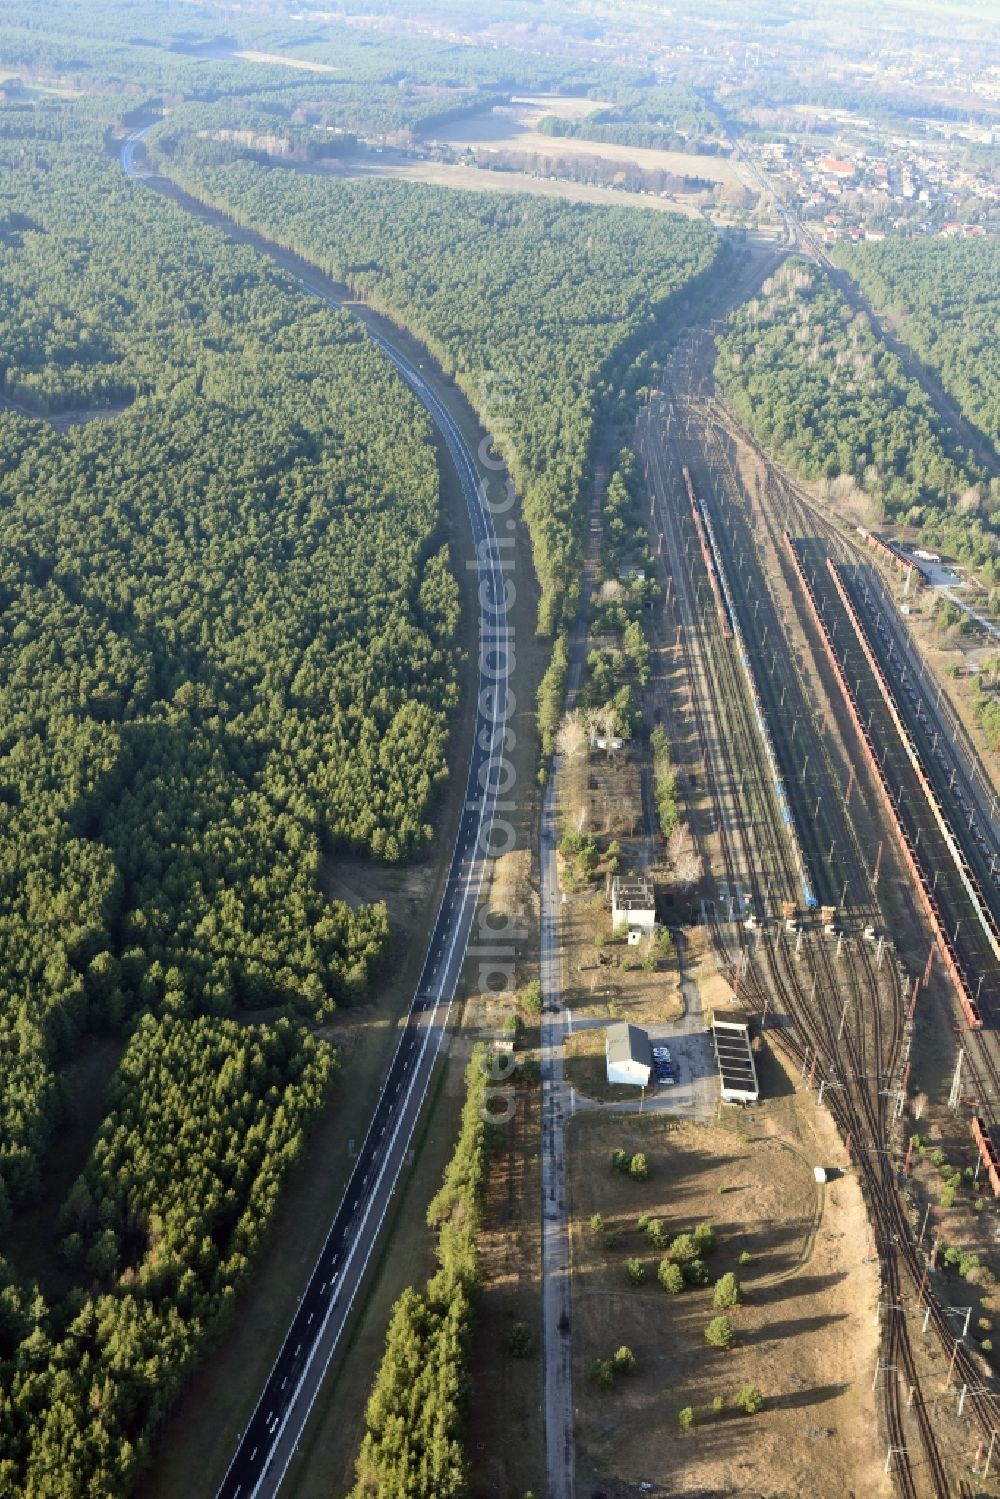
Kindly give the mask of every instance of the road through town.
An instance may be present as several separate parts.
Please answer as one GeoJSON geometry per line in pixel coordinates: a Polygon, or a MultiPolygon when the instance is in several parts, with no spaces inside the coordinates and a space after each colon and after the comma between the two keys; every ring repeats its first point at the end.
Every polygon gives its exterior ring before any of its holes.
{"type": "MultiPolygon", "coordinates": [[[[491,835],[507,703],[507,616],[504,571],[490,507],[474,459],[456,422],[415,366],[397,348],[366,324],[366,331],[427,410],[442,438],[459,477],[469,517],[479,580],[479,674],[477,719],[464,802],[441,904],[434,919],[423,969],[363,1142],[342,1199],[283,1342],[218,1491],[219,1499],[249,1499],[277,1495],[348,1319],[404,1163],[446,1029],[473,922],[491,835]]],[[[136,181],[147,175],[135,163],[135,147],[149,125],[125,141],[120,157],[123,170],[136,181]]],[[[320,276],[300,275],[302,288],[336,308],[342,305],[324,287],[320,276]]]]}

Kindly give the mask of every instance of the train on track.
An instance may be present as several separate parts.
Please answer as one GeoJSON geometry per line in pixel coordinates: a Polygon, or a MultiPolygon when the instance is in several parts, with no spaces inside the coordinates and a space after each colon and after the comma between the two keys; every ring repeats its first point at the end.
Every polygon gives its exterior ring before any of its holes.
{"type": "MultiPolygon", "coordinates": [[[[894,788],[889,782],[869,726],[862,721],[854,691],[845,675],[830,632],[791,535],[786,530],[784,538],[818,630],[849,710],[852,721],[864,747],[866,757],[879,785],[885,805],[946,967],[954,983],[961,1007],[969,1029],[983,1029],[983,1019],[979,1004],[952,937],[943,920],[933,885],[927,877],[916,842],[900,818],[894,788]]],[[[836,564],[828,557],[827,564],[830,575],[849,618],[853,618],[851,602],[836,564]]],[[[864,634],[859,634],[860,642],[865,645],[864,634]]]]}
{"type": "MultiPolygon", "coordinates": [[[[918,747],[898,709],[893,689],[875,653],[874,638],[851,600],[847,610],[908,758],[916,775],[926,802],[937,824],[979,922],[987,937],[995,957],[1000,961],[1000,928],[985,893],[968,861],[961,843],[929,778],[918,747]]],[[[842,569],[838,569],[836,577],[843,579],[842,569]]]]}
{"type": "Polygon", "coordinates": [[[716,559],[717,553],[710,519],[695,492],[689,470],[685,466],[682,471],[692,516],[713,595],[721,629],[725,638],[732,639],[734,631],[734,617],[725,593],[716,559]]]}
{"type": "Polygon", "coordinates": [[[799,837],[784,778],[781,772],[742,632],[712,520],[703,502],[696,493],[689,470],[685,466],[682,472],[693,519],[712,589],[721,630],[725,638],[734,640],[749,691],[758,730],[764,749],[779,810],[793,854],[805,909],[816,910],[819,904],[799,837]]]}
{"type": "Polygon", "coordinates": [[[862,531],[867,544],[896,569],[904,574],[908,580],[908,585],[927,586],[927,577],[919,566],[904,556],[881,536],[873,532],[862,531]]]}
{"type": "Polygon", "coordinates": [[[971,1129],[982,1162],[995,1197],[1000,1197],[1000,1157],[988,1125],[980,1116],[973,1116],[971,1123],[971,1129]]]}

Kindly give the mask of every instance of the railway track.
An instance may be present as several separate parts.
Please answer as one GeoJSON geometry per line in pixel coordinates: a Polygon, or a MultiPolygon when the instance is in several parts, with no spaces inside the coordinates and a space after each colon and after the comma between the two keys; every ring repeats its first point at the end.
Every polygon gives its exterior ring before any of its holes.
{"type": "MultiPolygon", "coordinates": [[[[775,994],[794,1026],[783,1038],[792,1054],[813,1072],[845,1137],[851,1137],[872,1216],[889,1305],[900,1306],[904,1279],[921,1283],[923,1272],[897,1192],[888,1142],[892,1124],[889,1085],[899,1066],[906,1029],[902,990],[893,979],[887,1005],[871,951],[864,943],[847,943],[847,975],[835,973],[835,960],[826,943],[812,938],[806,946],[813,985],[808,997],[785,933],[751,940],[740,928],[734,938],[716,921],[714,933],[720,959],[727,964],[741,998],[761,1007],[775,994]],[[854,1006],[838,1004],[846,983],[854,1006]]],[[[728,734],[714,733],[716,768],[706,779],[728,880],[739,883],[744,873],[762,912],[778,892],[794,900],[798,879],[775,799],[769,792],[772,778],[755,727],[745,711],[745,696],[730,649],[712,627],[712,608],[706,589],[699,609],[698,548],[685,533],[680,511],[670,514],[671,466],[679,473],[681,453],[666,454],[651,440],[648,453],[660,521],[675,559],[676,611],[686,616],[688,683],[693,702],[707,689],[710,709],[694,709],[702,745],[709,745],[708,720],[727,725],[728,734]],[[721,795],[721,785],[740,785],[754,825],[744,816],[726,816],[733,806],[721,795]]],[[[902,1493],[915,1496],[919,1493],[907,1441],[900,1377],[912,1390],[912,1412],[926,1469],[936,1494],[950,1492],[904,1316],[892,1314],[884,1325],[882,1367],[892,1366],[895,1377],[886,1380],[882,1391],[888,1433],[902,1493]]],[[[843,861],[856,903],[870,912],[878,909],[865,865],[844,813],[830,814],[845,819],[843,861]]]]}
{"type": "MultiPolygon", "coordinates": [[[[938,1340],[954,1369],[956,1381],[969,1386],[971,1407],[984,1437],[991,1438],[997,1427],[996,1393],[984,1387],[983,1370],[957,1337],[936,1297],[931,1293],[928,1297],[929,1312],[938,1340]]],[[[768,476],[774,479],[784,518],[800,531],[818,538],[824,543],[828,554],[836,557],[843,563],[857,562],[857,554],[836,527],[819,514],[800,491],[768,464],[768,476]]],[[[965,1057],[970,1079],[990,1121],[995,1123],[1000,1073],[997,1066],[996,1041],[987,1031],[968,1030],[965,1057]]],[[[901,1234],[894,1234],[910,1283],[925,1292],[927,1279],[925,1267],[903,1220],[901,1234]]],[[[983,938],[977,938],[984,975],[981,997],[991,1021],[996,1015],[996,967],[983,947],[983,938]]],[[[908,809],[927,807],[917,788],[913,797],[899,795],[897,799],[908,809]]],[[[970,921],[967,937],[976,931],[971,909],[956,919],[970,921]]],[[[885,737],[887,759],[892,742],[887,731],[885,737]]],[[[888,711],[882,698],[882,710],[888,720],[888,711]]],[[[934,818],[927,813],[927,824],[934,824],[934,818]]],[[[758,445],[757,452],[768,463],[758,445]]],[[[929,830],[921,835],[930,839],[929,830]]]]}
{"type": "MultiPolygon", "coordinates": [[[[981,1002],[988,1022],[1000,1022],[1000,973],[997,968],[993,920],[985,925],[956,864],[955,851],[927,797],[861,646],[848,655],[849,674],[858,687],[864,717],[879,735],[880,755],[884,753],[886,768],[897,789],[897,801],[906,818],[908,837],[929,867],[936,897],[939,888],[951,931],[958,931],[958,955],[964,972],[974,975],[973,1001],[981,1002]]],[[[840,629],[842,639],[849,639],[853,628],[834,587],[830,588],[826,570],[827,556],[836,561],[842,579],[850,566],[860,569],[854,591],[863,594],[871,570],[839,529],[815,508],[800,487],[772,467],[759,445],[746,436],[726,413],[725,427],[749,443],[766,464],[773,483],[772,496],[785,523],[799,536],[812,539],[800,545],[831,625],[840,629]]],[[[994,1116],[1000,1096],[994,1042],[978,1039],[982,1065],[990,1079],[990,1088],[981,1095],[994,1116]]],[[[997,900],[989,882],[995,870],[990,866],[983,879],[973,881],[978,901],[997,900]]],[[[925,730],[908,722],[907,729],[922,739],[923,749],[935,747],[925,730]]],[[[981,852],[966,845],[965,850],[983,873],[981,852]]],[[[891,659],[881,665],[889,673],[900,668],[891,659]]],[[[717,421],[720,409],[712,403],[712,417],[717,421]]]]}

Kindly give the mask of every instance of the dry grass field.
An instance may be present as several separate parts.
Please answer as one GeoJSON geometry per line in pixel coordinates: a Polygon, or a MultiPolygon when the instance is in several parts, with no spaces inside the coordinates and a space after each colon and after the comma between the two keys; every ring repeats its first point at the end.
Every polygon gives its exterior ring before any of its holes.
{"type": "Polygon", "coordinates": [[[245,49],[235,51],[231,55],[242,60],[270,65],[279,65],[308,72],[325,74],[343,71],[333,66],[318,62],[296,58],[291,56],[263,51],[245,49]]]}
{"type": "Polygon", "coordinates": [[[711,1126],[647,1116],[578,1115],[570,1126],[575,1384],[580,1492],[631,1493],[643,1482],[658,1496],[742,1495],[746,1499],[790,1499],[794,1495],[875,1495],[882,1492],[880,1444],[870,1378],[877,1343],[873,1314],[878,1292],[875,1271],[865,1260],[866,1226],[860,1192],[851,1174],[819,1187],[811,1166],[843,1159],[828,1119],[786,1086],[784,1094],[751,1113],[730,1113],[711,1126]],[[713,1280],[732,1270],[742,1282],[746,1300],[729,1314],[736,1334],[728,1352],[707,1346],[703,1329],[714,1314],[711,1286],[668,1295],[656,1280],[661,1256],[635,1224],[642,1213],[659,1219],[670,1237],[710,1221],[718,1244],[705,1263],[713,1280]],[[599,1388],[590,1375],[595,1360],[610,1358],[624,1344],[639,1361],[635,1373],[617,1375],[613,1389],[599,1388]],[[649,1180],[635,1182],[609,1165],[616,1147],[648,1154],[649,1180]],[[734,1395],[749,1382],[764,1395],[764,1409],[751,1417],[733,1407],[734,1395]],[[629,1285],[625,1263],[637,1257],[647,1272],[643,1285],[629,1285]],[[696,1413],[694,1430],[681,1431],[677,1412],[687,1405],[696,1413]],[[590,1224],[595,1212],[604,1220],[599,1233],[590,1224]],[[603,1237],[618,1234],[612,1248],[603,1237]]]}
{"type": "Polygon", "coordinates": [[[535,127],[544,114],[556,113],[564,117],[578,118],[599,106],[591,100],[548,99],[539,96],[514,101],[510,104],[472,115],[446,128],[438,139],[457,148],[472,147],[502,151],[528,151],[550,158],[569,156],[624,161],[644,169],[702,178],[728,185],[744,185],[742,176],[734,163],[722,157],[635,147],[576,138],[551,136],[538,132],[535,127]]]}
{"type": "Polygon", "coordinates": [[[429,184],[458,190],[511,193],[516,192],[574,202],[676,213],[689,217],[702,217],[696,205],[682,198],[665,199],[588,184],[542,178],[519,172],[499,172],[426,161],[394,161],[387,158],[373,170],[365,157],[365,163],[331,162],[324,172],[346,179],[376,177],[429,184]]]}

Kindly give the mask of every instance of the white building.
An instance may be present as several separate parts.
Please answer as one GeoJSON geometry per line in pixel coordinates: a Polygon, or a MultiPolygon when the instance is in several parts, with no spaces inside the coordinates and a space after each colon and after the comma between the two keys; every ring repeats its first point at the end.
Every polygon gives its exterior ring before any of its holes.
{"type": "Polygon", "coordinates": [[[614,929],[627,928],[629,942],[639,942],[644,934],[652,934],[656,925],[654,888],[651,880],[644,876],[614,876],[612,882],[611,894],[612,924],[614,929]]]}
{"type": "Polygon", "coordinates": [[[652,1056],[647,1032],[626,1022],[618,1022],[606,1028],[606,1047],[607,1081],[611,1084],[625,1084],[644,1087],[648,1085],[652,1069],[652,1056]]]}

